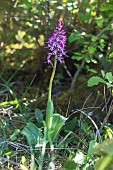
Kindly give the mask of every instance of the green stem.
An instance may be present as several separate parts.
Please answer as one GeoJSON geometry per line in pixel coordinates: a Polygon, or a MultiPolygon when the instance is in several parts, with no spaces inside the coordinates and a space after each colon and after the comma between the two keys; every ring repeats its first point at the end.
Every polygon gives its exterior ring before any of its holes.
{"type": "Polygon", "coordinates": [[[49,87],[48,97],[48,101],[52,100],[51,99],[52,87],[53,81],[55,74],[57,62],[57,56],[55,56],[54,65],[53,64],[53,69],[50,80],[49,87]]]}

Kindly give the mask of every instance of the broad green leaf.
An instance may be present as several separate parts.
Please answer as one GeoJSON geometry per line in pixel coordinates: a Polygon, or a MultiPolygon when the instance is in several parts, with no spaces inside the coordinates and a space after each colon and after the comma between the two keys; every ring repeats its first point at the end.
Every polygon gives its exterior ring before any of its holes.
{"type": "Polygon", "coordinates": [[[53,116],[51,130],[50,128],[50,133],[51,141],[53,142],[57,135],[60,130],[65,123],[65,121],[68,119],[63,116],[59,114],[54,114],[53,116]]]}
{"type": "Polygon", "coordinates": [[[104,84],[108,83],[101,78],[97,76],[95,76],[91,77],[88,81],[88,87],[93,87],[91,86],[98,85],[100,83],[104,83],[104,84]]]}
{"type": "Polygon", "coordinates": [[[69,37],[69,42],[71,43],[75,41],[76,39],[76,33],[71,33],[71,35],[69,37]]]}
{"type": "Polygon", "coordinates": [[[41,131],[35,124],[30,122],[31,123],[27,123],[29,124],[23,129],[21,133],[26,136],[28,142],[31,147],[35,147],[39,142],[39,145],[42,141],[42,135],[41,131]]]}
{"type": "Polygon", "coordinates": [[[78,13],[77,14],[77,15],[81,21],[86,22],[89,20],[90,14],[88,12],[84,13],[80,12],[78,13]]]}
{"type": "Polygon", "coordinates": [[[107,72],[105,76],[105,77],[111,84],[113,81],[113,77],[111,72],[107,72]]]}
{"type": "Polygon", "coordinates": [[[101,156],[102,157],[98,160],[96,162],[95,166],[94,166],[96,170],[112,170],[113,168],[113,139],[108,139],[104,141],[103,142],[103,143],[97,145],[94,150],[94,154],[101,156]]]}
{"type": "Polygon", "coordinates": [[[80,33],[75,30],[75,32],[71,33],[71,35],[69,37],[69,42],[71,43],[75,41],[81,42],[82,40],[82,44],[84,40],[81,36],[81,35],[78,34],[80,33]]]}
{"type": "Polygon", "coordinates": [[[48,100],[47,103],[46,116],[46,123],[47,129],[50,129],[52,124],[52,120],[54,109],[53,103],[52,100],[48,100]]]}
{"type": "Polygon", "coordinates": [[[43,117],[42,113],[40,109],[36,109],[35,112],[35,116],[38,122],[42,122],[43,121],[43,117]]]}

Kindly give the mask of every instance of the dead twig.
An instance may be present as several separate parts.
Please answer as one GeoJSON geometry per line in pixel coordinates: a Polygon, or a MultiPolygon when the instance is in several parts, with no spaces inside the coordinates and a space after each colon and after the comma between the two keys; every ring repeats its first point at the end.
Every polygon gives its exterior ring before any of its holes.
{"type": "Polygon", "coordinates": [[[100,128],[99,131],[101,131],[106,123],[107,123],[108,119],[111,114],[113,110],[113,100],[112,100],[110,105],[109,110],[106,116],[103,121],[103,123],[102,123],[100,128]]]}
{"type": "Polygon", "coordinates": [[[0,157],[0,165],[3,165],[3,160],[5,164],[5,162],[7,162],[13,165],[15,165],[19,167],[20,167],[20,164],[8,159],[9,158],[0,157]]]}
{"type": "Polygon", "coordinates": [[[85,60],[86,59],[82,60],[81,64],[78,68],[75,74],[74,75],[71,85],[70,89],[69,90],[70,92],[74,89],[77,78],[80,73],[84,67],[85,63],[85,60]]]}

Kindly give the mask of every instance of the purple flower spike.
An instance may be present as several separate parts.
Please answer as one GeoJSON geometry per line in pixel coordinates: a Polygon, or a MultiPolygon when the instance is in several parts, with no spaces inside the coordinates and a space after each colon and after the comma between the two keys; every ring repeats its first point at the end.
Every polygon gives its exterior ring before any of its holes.
{"type": "Polygon", "coordinates": [[[47,48],[49,48],[50,52],[48,52],[47,62],[48,64],[52,64],[51,59],[52,56],[56,56],[57,57],[57,61],[61,62],[61,64],[64,59],[63,57],[67,57],[66,53],[67,53],[65,48],[66,46],[66,41],[67,39],[65,34],[66,34],[65,30],[63,29],[64,23],[64,21],[62,20],[58,20],[58,26],[56,26],[52,35],[49,39],[47,43],[47,48]]]}

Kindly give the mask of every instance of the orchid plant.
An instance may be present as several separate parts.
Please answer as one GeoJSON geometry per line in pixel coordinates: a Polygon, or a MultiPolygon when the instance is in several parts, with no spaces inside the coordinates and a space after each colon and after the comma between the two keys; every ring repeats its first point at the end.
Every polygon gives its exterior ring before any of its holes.
{"type": "Polygon", "coordinates": [[[56,26],[52,35],[49,39],[47,43],[47,48],[49,48],[49,50],[46,63],[51,64],[51,65],[53,69],[51,76],[49,85],[48,98],[46,112],[46,117],[44,122],[43,117],[43,116],[40,110],[36,108],[35,115],[39,125],[41,122],[43,125],[43,127],[39,128],[37,124],[37,127],[34,123],[30,122],[27,125],[22,131],[21,133],[26,136],[27,140],[31,150],[31,169],[36,169],[36,164],[34,158],[34,152],[35,148],[42,148],[42,151],[40,156],[37,161],[39,167],[37,168],[40,170],[42,169],[43,165],[43,161],[46,150],[47,149],[54,150],[54,143],[55,139],[63,125],[64,125],[67,118],[57,113],[54,113],[54,107],[52,99],[52,86],[56,70],[56,67],[58,62],[62,63],[62,62],[64,59],[64,57],[67,57],[66,47],[66,33],[63,27],[64,27],[64,21],[59,19],[58,22],[58,26],[56,26]],[[43,128],[43,133],[42,131],[43,128]]]}

